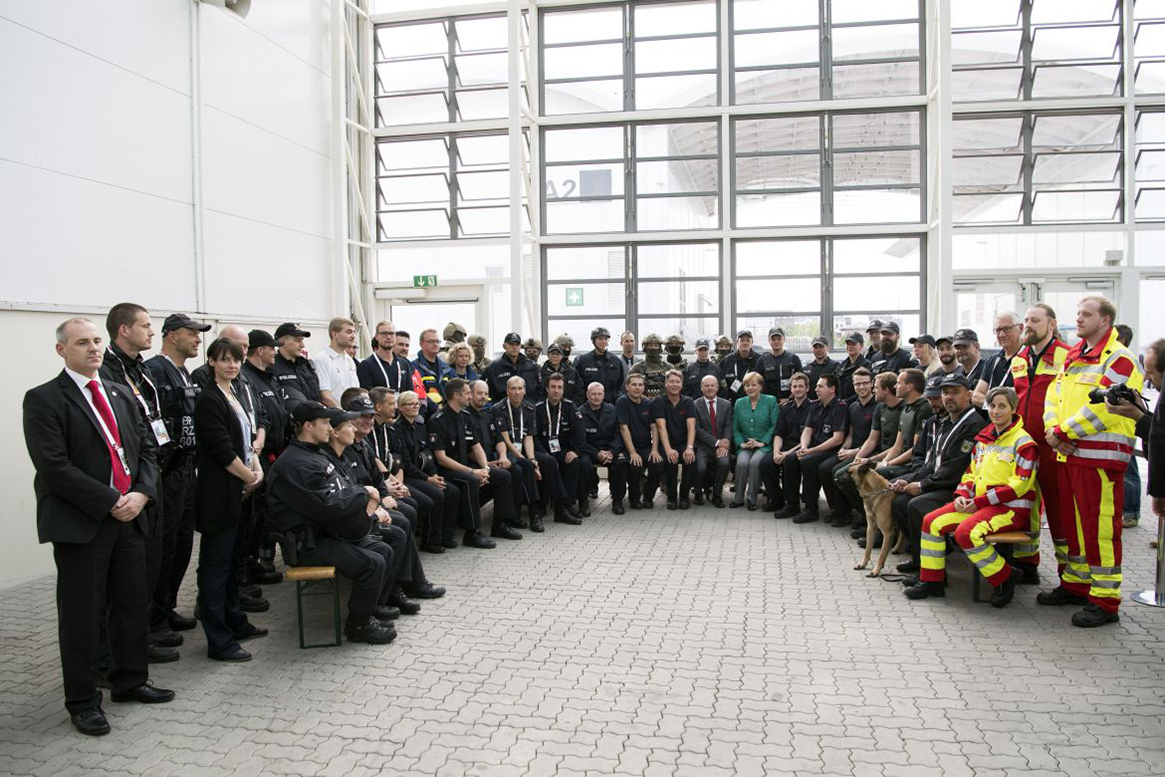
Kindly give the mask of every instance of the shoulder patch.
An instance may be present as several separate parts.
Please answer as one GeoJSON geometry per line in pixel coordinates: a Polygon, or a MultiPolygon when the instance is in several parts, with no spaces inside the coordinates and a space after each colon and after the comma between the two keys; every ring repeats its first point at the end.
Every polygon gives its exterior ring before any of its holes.
{"type": "Polygon", "coordinates": [[[967,440],[962,443],[960,448],[962,453],[970,453],[974,446],[974,440],[967,440]]]}

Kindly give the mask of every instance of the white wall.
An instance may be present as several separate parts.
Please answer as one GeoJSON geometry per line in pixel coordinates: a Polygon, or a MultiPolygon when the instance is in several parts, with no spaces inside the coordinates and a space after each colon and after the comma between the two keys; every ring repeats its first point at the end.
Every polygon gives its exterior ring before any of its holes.
{"type": "Polygon", "coordinates": [[[0,586],[52,572],[51,549],[37,546],[31,465],[22,444],[20,405],[25,390],[56,375],[62,365],[53,350],[53,328],[68,315],[87,315],[103,326],[104,312],[114,303],[129,299],[149,307],[159,328],[162,316],[178,309],[215,322],[268,326],[290,319],[310,327],[332,317],[339,291],[333,288],[330,0],[255,0],[248,18],[188,0],[123,0],[115,4],[75,0],[6,0],[0,7],[0,103],[0,321],[6,351],[21,368],[0,379],[0,431],[11,442],[0,454],[0,470],[6,473],[0,504],[0,586]]]}

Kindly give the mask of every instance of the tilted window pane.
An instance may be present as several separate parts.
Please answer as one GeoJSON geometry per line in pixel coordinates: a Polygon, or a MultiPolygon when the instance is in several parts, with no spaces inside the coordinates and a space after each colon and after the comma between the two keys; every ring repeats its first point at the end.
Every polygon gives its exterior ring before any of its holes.
{"type": "Polygon", "coordinates": [[[952,29],[979,27],[999,27],[1017,25],[1020,18],[1020,0],[977,0],[973,2],[952,2],[951,7],[951,21],[952,29]]]}
{"type": "Polygon", "coordinates": [[[952,161],[952,183],[956,190],[967,190],[973,187],[989,187],[993,189],[1019,186],[1023,183],[1020,179],[1023,163],[1023,157],[1019,155],[1011,156],[956,156],[952,161]]]}
{"type": "Polygon", "coordinates": [[[735,246],[736,277],[742,277],[768,275],[816,275],[820,273],[822,259],[820,239],[803,240],[755,241],[737,241],[735,246]]]}
{"type": "Polygon", "coordinates": [[[641,245],[636,248],[636,273],[639,278],[665,278],[680,274],[690,277],[714,277],[720,275],[720,265],[719,244],[713,243],[641,245]]]}
{"type": "Polygon", "coordinates": [[[620,39],[623,34],[623,12],[621,6],[614,6],[589,9],[546,12],[540,17],[544,44],[550,44],[620,39]]]}
{"type": "Polygon", "coordinates": [[[959,32],[951,35],[951,51],[952,65],[957,66],[1014,63],[1019,62],[1022,37],[1022,30],[989,30],[985,31],[959,32]]]}
{"type": "Polygon", "coordinates": [[[921,173],[921,151],[874,151],[854,153],[838,153],[833,156],[834,185],[857,185],[919,183],[921,173]]]}
{"type": "Polygon", "coordinates": [[[1033,0],[1032,24],[1060,24],[1114,21],[1118,15],[1118,6],[1116,0],[1088,0],[1088,2],[1065,2],[1065,0],[1033,0]]]}
{"type": "Polygon", "coordinates": [[[564,279],[622,279],[625,275],[626,252],[623,246],[582,246],[580,247],[549,247],[545,248],[546,262],[546,280],[550,281],[564,279]]]}
{"type": "Polygon", "coordinates": [[[836,114],[832,115],[833,143],[834,148],[859,148],[873,146],[900,146],[917,145],[920,141],[920,114],[916,112],[903,113],[893,112],[887,113],[852,114],[836,114]]]}

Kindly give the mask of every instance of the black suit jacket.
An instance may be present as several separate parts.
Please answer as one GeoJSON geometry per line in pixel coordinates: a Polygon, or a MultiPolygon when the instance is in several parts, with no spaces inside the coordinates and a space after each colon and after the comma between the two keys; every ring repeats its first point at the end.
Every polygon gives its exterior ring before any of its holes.
{"type": "Polygon", "coordinates": [[[196,402],[194,413],[195,433],[198,444],[197,452],[198,472],[196,487],[196,530],[205,533],[217,533],[236,526],[241,516],[244,497],[243,482],[226,469],[235,459],[245,460],[245,445],[250,445],[252,441],[243,439],[243,427],[223,392],[216,385],[212,384],[201,392],[196,402]]]}
{"type": "MultiPolygon", "coordinates": [[[[28,450],[36,471],[34,486],[37,502],[38,537],[40,542],[87,543],[97,535],[100,522],[106,519],[121,495],[110,484],[113,465],[105,437],[96,415],[82,391],[63,370],[58,377],[27,392],[23,404],[23,427],[28,450]]],[[[115,383],[102,382],[116,421],[132,479],[131,491],[142,493],[152,501],[156,494],[159,478],[153,433],[144,425],[129,388],[115,383]]],[[[143,533],[151,531],[144,509],[134,521],[143,533]]]]}

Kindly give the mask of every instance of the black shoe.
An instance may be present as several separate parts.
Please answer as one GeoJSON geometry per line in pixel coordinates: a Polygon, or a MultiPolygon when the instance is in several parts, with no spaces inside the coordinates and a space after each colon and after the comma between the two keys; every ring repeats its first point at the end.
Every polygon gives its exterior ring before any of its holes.
{"type": "Polygon", "coordinates": [[[614,515],[623,515],[625,512],[624,506],[622,500],[615,500],[612,505],[612,511],[614,515]]]}
{"type": "Polygon", "coordinates": [[[1001,585],[994,590],[990,598],[991,605],[996,608],[1001,608],[1007,606],[1013,599],[1016,586],[1020,583],[1023,577],[1023,570],[1013,566],[1009,576],[1001,585]]]}
{"type": "Polygon", "coordinates": [[[918,575],[909,575],[901,580],[902,585],[907,588],[911,587],[919,583],[919,579],[918,575]]]}
{"type": "Polygon", "coordinates": [[[515,529],[529,529],[529,522],[521,518],[521,513],[520,508],[515,511],[515,517],[507,523],[515,529]]]}
{"type": "Polygon", "coordinates": [[[396,629],[389,624],[383,624],[374,618],[370,616],[365,623],[357,626],[350,623],[345,627],[345,634],[350,642],[359,642],[371,644],[388,644],[396,638],[396,629]]]}
{"type": "Polygon", "coordinates": [[[563,523],[570,525],[580,525],[582,520],[574,510],[567,505],[563,504],[558,504],[555,509],[554,522],[563,523]]]}
{"type": "Polygon", "coordinates": [[[530,531],[537,533],[541,533],[545,531],[543,520],[541,514],[536,513],[531,516],[530,525],[530,531]]]}
{"type": "Polygon", "coordinates": [[[793,519],[793,523],[800,524],[815,522],[819,521],[819,512],[807,508],[799,513],[793,519]]]}
{"type": "Polygon", "coordinates": [[[598,491],[597,487],[589,490],[588,493],[588,497],[591,499],[598,499],[598,491]]]}
{"type": "Polygon", "coordinates": [[[640,504],[642,509],[646,510],[650,510],[654,508],[653,500],[649,499],[642,499],[640,504]]]}
{"type": "Polygon", "coordinates": [[[722,509],[726,506],[721,495],[716,495],[711,498],[711,505],[718,509],[722,509]]]}
{"type": "Polygon", "coordinates": [[[697,490],[691,502],[697,506],[701,506],[705,504],[704,496],[702,490],[697,490]]]}
{"type": "Polygon", "coordinates": [[[564,502],[556,506],[555,511],[556,521],[560,510],[563,511],[570,517],[576,519],[581,519],[583,516],[575,509],[574,505],[568,502],[564,502]]]}
{"type": "Polygon", "coordinates": [[[253,655],[240,647],[232,651],[225,653],[216,655],[208,653],[208,657],[212,660],[223,662],[234,662],[238,663],[251,661],[253,655]]]}
{"type": "Polygon", "coordinates": [[[496,524],[491,528],[491,537],[496,537],[511,540],[521,540],[522,536],[519,532],[504,523],[496,524]]]}
{"type": "Polygon", "coordinates": [[[242,633],[234,635],[237,641],[242,641],[264,637],[269,634],[269,629],[255,626],[252,624],[248,624],[248,627],[242,633]]]}
{"type": "Polygon", "coordinates": [[[747,502],[747,511],[757,511],[758,507],[757,503],[753,502],[747,502]]]}
{"type": "Polygon", "coordinates": [[[273,570],[267,571],[258,571],[252,570],[250,574],[255,583],[262,585],[272,585],[281,583],[283,580],[283,574],[273,570]]]}
{"type": "Polygon", "coordinates": [[[152,632],[149,636],[149,642],[159,647],[174,648],[181,646],[184,642],[183,636],[170,629],[164,629],[156,632],[152,632]]]}
{"type": "Polygon", "coordinates": [[[168,663],[178,661],[180,657],[179,652],[172,648],[147,643],[146,652],[147,662],[153,664],[168,663]]]}
{"type": "Polygon", "coordinates": [[[445,548],[442,544],[436,543],[422,542],[419,546],[420,550],[428,553],[437,554],[441,554],[445,552],[445,548]]]}
{"type": "Polygon", "coordinates": [[[153,704],[170,702],[176,697],[173,690],[157,688],[148,683],[144,683],[124,691],[111,691],[111,701],[119,703],[133,701],[145,704],[153,704]]]}
{"type": "Polygon", "coordinates": [[[395,606],[385,604],[383,605],[377,605],[374,609],[373,614],[373,618],[382,623],[390,622],[399,618],[401,611],[395,606]]]}
{"type": "Polygon", "coordinates": [[[904,592],[907,598],[914,600],[923,599],[929,597],[945,597],[945,586],[943,583],[919,581],[911,587],[906,588],[904,592]]]}
{"type": "Polygon", "coordinates": [[[443,597],[447,590],[442,586],[435,585],[426,580],[419,583],[411,582],[402,583],[402,588],[405,592],[407,596],[413,599],[435,599],[443,597]]]}
{"type": "Polygon", "coordinates": [[[1062,586],[1058,587],[1050,591],[1039,593],[1036,598],[1038,604],[1048,606],[1081,605],[1085,605],[1089,603],[1085,597],[1077,596],[1062,586]]]}
{"type": "Polygon", "coordinates": [[[447,539],[441,541],[441,545],[446,549],[454,549],[458,547],[458,543],[453,539],[447,539]]]}
{"type": "Polygon", "coordinates": [[[577,511],[581,518],[585,518],[590,517],[591,513],[588,502],[585,498],[584,500],[580,500],[577,511]]]}
{"type": "Polygon", "coordinates": [[[109,723],[100,707],[92,707],[70,715],[71,722],[80,733],[90,736],[101,736],[110,732],[111,728],[109,723]]]}
{"type": "Polygon", "coordinates": [[[177,613],[170,613],[168,619],[170,627],[173,631],[182,631],[194,629],[197,624],[196,619],[191,617],[183,616],[177,613]]]}
{"type": "Polygon", "coordinates": [[[900,563],[896,566],[897,572],[905,574],[917,574],[920,570],[920,565],[912,561],[900,563]]]}
{"type": "Polygon", "coordinates": [[[764,512],[775,512],[781,507],[777,503],[772,500],[766,500],[761,507],[764,512]]]}
{"type": "Polygon", "coordinates": [[[1040,581],[1039,570],[1037,566],[1030,564],[1018,565],[1024,575],[1019,583],[1027,585],[1037,585],[1040,581]]]}
{"type": "Polygon", "coordinates": [[[864,525],[851,527],[850,534],[851,538],[856,539],[854,540],[865,538],[867,531],[867,526],[863,524],[864,525]]]}
{"type": "Polygon", "coordinates": [[[1101,626],[1110,623],[1119,622],[1120,618],[1118,612],[1109,612],[1092,603],[1088,603],[1081,611],[1072,615],[1072,622],[1074,626],[1085,628],[1092,628],[1101,626]]]}
{"type": "Polygon", "coordinates": [[[672,499],[668,499],[666,502],[666,509],[674,511],[678,508],[678,504],[676,500],[672,499]]]}
{"type": "Polygon", "coordinates": [[[733,509],[740,508],[744,506],[744,501],[736,502],[738,501],[731,501],[728,506],[729,509],[733,509]]]}
{"type": "Polygon", "coordinates": [[[687,510],[691,508],[691,503],[687,497],[681,497],[678,504],[680,510],[687,510]]]}
{"type": "MultiPolygon", "coordinates": [[[[883,535],[879,532],[874,535],[873,549],[878,549],[882,547],[883,541],[883,535]]],[[[863,536],[857,540],[857,545],[861,548],[866,548],[866,538],[863,536]]]]}
{"type": "Polygon", "coordinates": [[[637,511],[643,509],[641,501],[637,499],[631,499],[629,502],[629,509],[637,511]]]}
{"type": "Polygon", "coordinates": [[[793,506],[787,506],[775,513],[774,518],[779,519],[786,519],[791,518],[798,514],[799,511],[797,507],[793,506]]]}
{"type": "Polygon", "coordinates": [[[238,587],[237,592],[240,596],[244,596],[254,598],[262,598],[263,593],[261,586],[254,584],[245,584],[238,587]]]}
{"type": "Polygon", "coordinates": [[[466,546],[481,549],[492,549],[496,547],[496,543],[489,539],[472,530],[467,530],[463,538],[463,544],[466,546]]]}
{"type": "Polygon", "coordinates": [[[255,598],[239,596],[239,607],[243,612],[254,613],[267,612],[270,608],[270,604],[268,600],[264,598],[255,598]]]}
{"type": "Polygon", "coordinates": [[[397,608],[403,615],[415,615],[420,612],[421,608],[420,604],[412,601],[408,598],[400,585],[395,585],[391,590],[389,596],[389,603],[397,608]]]}

